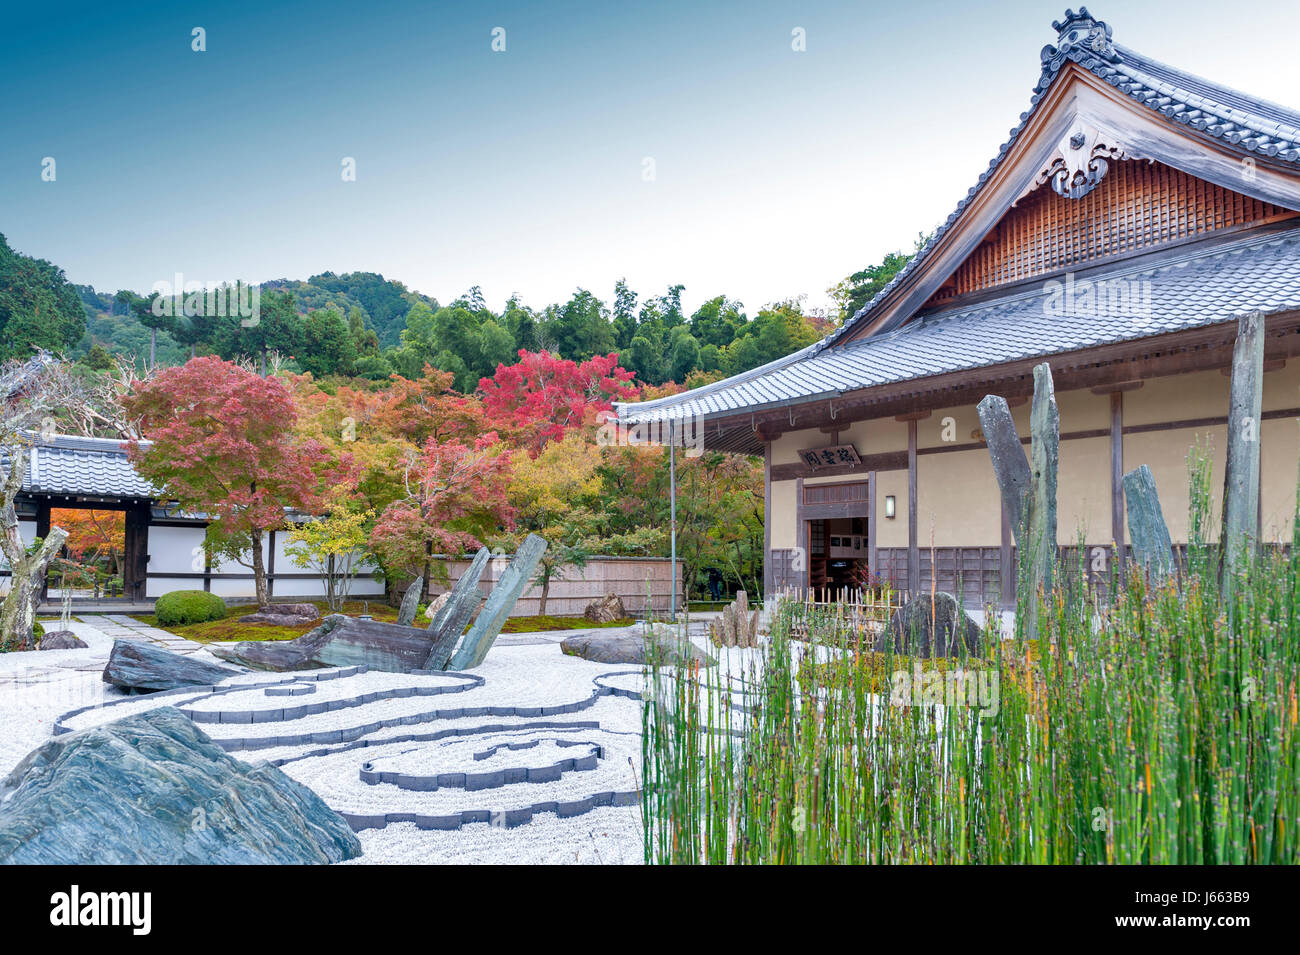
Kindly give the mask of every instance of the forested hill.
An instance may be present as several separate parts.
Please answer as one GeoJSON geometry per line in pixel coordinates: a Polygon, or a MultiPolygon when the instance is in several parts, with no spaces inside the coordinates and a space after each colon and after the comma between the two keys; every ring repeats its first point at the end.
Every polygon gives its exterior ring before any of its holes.
{"type": "Polygon", "coordinates": [[[308,312],[319,309],[332,308],[347,316],[355,306],[364,312],[367,326],[374,331],[381,347],[398,346],[408,310],[417,302],[422,302],[434,309],[439,307],[435,299],[407,289],[401,282],[385,279],[381,274],[370,272],[355,272],[338,275],[332,272],[324,272],[305,281],[280,279],[262,283],[262,289],[276,289],[292,293],[301,312],[308,312]]]}
{"type": "Polygon", "coordinates": [[[26,355],[36,346],[63,352],[94,367],[105,367],[113,356],[133,356],[139,364],[180,365],[195,353],[278,361],[282,367],[323,377],[342,376],[386,381],[393,373],[418,378],[426,363],[454,375],[456,389],[470,393],[501,364],[514,364],[519,350],[544,351],[577,361],[614,352],[642,384],[695,383],[745,371],[814,343],[891,278],[911,256],[897,253],[841,281],[829,290],[841,309],[838,316],[807,315],[797,299],[766,305],[751,315],[740,301],[718,294],[688,314],[682,306],[683,285],[643,297],[620,279],[607,299],[579,287],[566,302],[533,307],[513,296],[499,312],[488,308],[478,286],[446,305],[373,272],[322,273],[305,280],[280,279],[262,283],[257,327],[244,327],[236,316],[211,317],[156,307],[155,296],[122,289],[114,293],[69,284],[59,267],[11,250],[0,235],[0,330],[5,358],[26,355]]]}

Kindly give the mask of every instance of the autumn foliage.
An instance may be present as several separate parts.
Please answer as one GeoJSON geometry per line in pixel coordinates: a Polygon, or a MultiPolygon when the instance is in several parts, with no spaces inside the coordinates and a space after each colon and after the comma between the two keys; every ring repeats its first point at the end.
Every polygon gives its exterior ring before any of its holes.
{"type": "Polygon", "coordinates": [[[612,410],[613,402],[635,400],[639,390],[632,384],[634,373],[618,366],[618,354],[598,355],[582,363],[559,358],[545,351],[529,352],[520,350],[518,363],[511,366],[499,365],[493,378],[482,378],[479,386],[485,409],[490,418],[516,429],[523,444],[535,455],[550,441],[561,438],[566,430],[594,420],[598,414],[612,410]]]}
{"type": "Polygon", "coordinates": [[[331,483],[347,470],[348,459],[329,456],[319,442],[296,435],[297,409],[289,388],[277,378],[266,378],[217,357],[200,357],[180,367],[167,368],[138,386],[123,402],[129,412],[139,418],[148,441],[127,441],[128,454],[140,475],[162,489],[182,510],[213,517],[213,533],[227,541],[248,540],[260,603],[267,599],[261,548],[262,533],[284,525],[286,507],[311,513],[328,478],[331,483]]]}

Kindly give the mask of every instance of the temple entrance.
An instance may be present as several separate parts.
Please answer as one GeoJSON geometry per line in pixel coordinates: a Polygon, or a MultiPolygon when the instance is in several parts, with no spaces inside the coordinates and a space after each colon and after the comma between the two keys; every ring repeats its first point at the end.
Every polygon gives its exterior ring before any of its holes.
{"type": "Polygon", "coordinates": [[[835,600],[846,591],[870,588],[875,565],[876,548],[873,521],[875,478],[874,472],[864,481],[800,486],[798,523],[801,546],[807,555],[807,575],[803,583],[814,600],[835,600]]]}
{"type": "Polygon", "coordinates": [[[809,557],[809,587],[818,598],[824,593],[834,594],[865,587],[871,577],[868,556],[869,537],[867,530],[869,519],[864,517],[851,517],[808,521],[809,557]]]}
{"type": "Polygon", "coordinates": [[[51,601],[60,600],[67,590],[74,599],[98,599],[121,597],[124,593],[126,511],[59,507],[50,509],[49,524],[62,527],[69,535],[65,546],[47,573],[46,596],[51,601]]]}

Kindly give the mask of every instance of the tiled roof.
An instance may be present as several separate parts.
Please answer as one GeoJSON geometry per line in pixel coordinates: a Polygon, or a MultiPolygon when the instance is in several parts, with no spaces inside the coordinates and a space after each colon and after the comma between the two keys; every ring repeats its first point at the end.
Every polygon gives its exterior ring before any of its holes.
{"type": "Polygon", "coordinates": [[[1077,14],[1067,9],[1064,20],[1052,23],[1058,31],[1058,46],[1047,45],[1041,52],[1042,72],[1027,110],[976,183],[921,250],[843,326],[814,347],[819,350],[835,342],[855,326],[907,276],[918,269],[1005,158],[1064,65],[1072,61],[1159,114],[1247,155],[1264,155],[1300,165],[1300,112],[1251,96],[1156,61],[1111,40],[1111,26],[1092,17],[1085,6],[1077,14]]]}
{"type": "MultiPolygon", "coordinates": [[[[27,472],[23,485],[23,492],[29,494],[83,496],[130,499],[145,499],[158,497],[156,489],[140,477],[127,459],[125,451],[120,440],[58,435],[49,438],[35,438],[29,450],[27,472]]],[[[7,466],[8,454],[0,453],[7,466]]]]}
{"type": "Polygon", "coordinates": [[[826,397],[864,388],[1110,344],[1229,321],[1254,309],[1268,313],[1300,309],[1300,228],[1152,257],[1143,263],[1077,273],[1068,288],[1064,280],[1037,281],[995,298],[926,315],[893,331],[817,352],[816,345],[740,376],[677,395],[649,402],[618,406],[619,421],[629,423],[716,416],[826,397]],[[1090,286],[1100,307],[1090,305],[1084,293],[1090,286]],[[1067,303],[1067,288],[1073,289],[1073,304],[1067,303]]]}

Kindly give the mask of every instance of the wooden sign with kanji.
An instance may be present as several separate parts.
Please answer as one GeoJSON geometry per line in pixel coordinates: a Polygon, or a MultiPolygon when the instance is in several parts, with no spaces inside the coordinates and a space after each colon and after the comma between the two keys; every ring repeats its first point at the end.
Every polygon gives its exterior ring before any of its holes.
{"type": "Polygon", "coordinates": [[[834,467],[858,465],[862,462],[853,445],[839,445],[829,447],[801,450],[800,456],[804,463],[814,470],[824,469],[834,467]]]}

